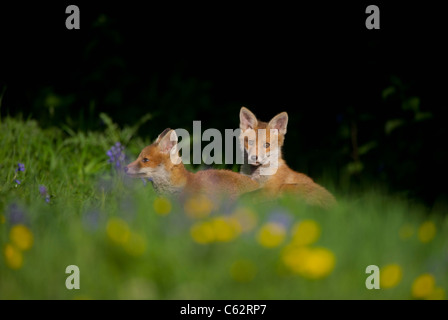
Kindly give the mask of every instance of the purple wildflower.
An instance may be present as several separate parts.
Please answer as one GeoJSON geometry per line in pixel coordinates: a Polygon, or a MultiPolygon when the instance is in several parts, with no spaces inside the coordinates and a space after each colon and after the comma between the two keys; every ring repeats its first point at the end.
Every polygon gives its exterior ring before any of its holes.
{"type": "Polygon", "coordinates": [[[22,172],[25,171],[25,165],[22,163],[18,163],[18,167],[16,168],[15,172],[22,171],[22,172]]]}
{"type": "Polygon", "coordinates": [[[39,187],[39,191],[42,197],[45,197],[45,200],[48,204],[50,201],[50,196],[47,189],[44,185],[40,185],[39,187]]]}
{"type": "Polygon", "coordinates": [[[23,224],[27,223],[27,219],[24,210],[17,205],[16,203],[11,203],[13,204],[10,204],[7,211],[8,211],[8,219],[11,224],[12,225],[19,224],[23,224]]]}
{"type": "Polygon", "coordinates": [[[25,165],[23,163],[19,163],[18,162],[17,167],[15,170],[15,174],[13,178],[15,183],[18,185],[22,184],[21,183],[21,180],[17,179],[16,179],[18,175],[18,172],[23,171],[21,172],[25,171],[25,165]]]}
{"type": "Polygon", "coordinates": [[[279,209],[275,210],[270,214],[269,219],[272,223],[273,222],[283,225],[285,228],[289,228],[293,219],[292,218],[290,214],[283,210],[279,209]]]}
{"type": "Polygon", "coordinates": [[[114,164],[115,168],[118,170],[122,169],[124,166],[125,158],[124,147],[120,142],[116,142],[105,154],[109,157],[108,162],[109,163],[114,164]]]}

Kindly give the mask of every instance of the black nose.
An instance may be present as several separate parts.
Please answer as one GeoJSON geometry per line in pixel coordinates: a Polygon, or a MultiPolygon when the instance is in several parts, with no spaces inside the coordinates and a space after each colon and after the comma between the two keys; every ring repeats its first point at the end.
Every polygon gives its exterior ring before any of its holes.
{"type": "Polygon", "coordinates": [[[128,169],[127,165],[126,167],[123,168],[125,173],[127,173],[128,169]]]}
{"type": "Polygon", "coordinates": [[[253,156],[251,156],[251,160],[256,161],[257,160],[257,156],[255,155],[253,156]]]}

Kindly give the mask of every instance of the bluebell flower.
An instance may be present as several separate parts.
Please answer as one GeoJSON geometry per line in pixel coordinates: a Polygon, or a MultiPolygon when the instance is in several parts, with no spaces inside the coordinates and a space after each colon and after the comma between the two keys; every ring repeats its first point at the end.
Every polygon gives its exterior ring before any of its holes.
{"type": "Polygon", "coordinates": [[[44,185],[40,185],[39,187],[39,191],[41,195],[41,196],[45,198],[45,202],[49,203],[50,201],[50,196],[47,189],[44,185]]]}
{"type": "Polygon", "coordinates": [[[25,165],[22,163],[18,163],[18,167],[16,168],[15,172],[22,171],[22,172],[25,171],[25,165]]]}
{"type": "Polygon", "coordinates": [[[116,142],[105,154],[109,157],[108,162],[109,163],[114,164],[115,168],[118,170],[122,169],[124,166],[125,158],[124,147],[120,142],[116,142]]]}
{"type": "Polygon", "coordinates": [[[20,185],[21,183],[21,181],[16,179],[15,178],[15,182],[20,185]]]}
{"type": "Polygon", "coordinates": [[[48,192],[46,187],[44,185],[40,185],[39,187],[39,191],[42,196],[45,196],[47,193],[48,192]]]}

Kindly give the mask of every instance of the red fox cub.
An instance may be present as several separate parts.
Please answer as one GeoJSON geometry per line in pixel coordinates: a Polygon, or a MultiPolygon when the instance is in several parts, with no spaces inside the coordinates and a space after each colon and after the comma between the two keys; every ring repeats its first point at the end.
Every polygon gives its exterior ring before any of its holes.
{"type": "Polygon", "coordinates": [[[317,184],[309,177],[304,174],[296,172],[289,168],[282,158],[281,148],[284,142],[288,120],[288,116],[285,111],[275,116],[269,123],[263,122],[258,120],[253,113],[243,106],[240,111],[240,127],[241,131],[240,138],[241,147],[244,154],[244,163],[241,167],[241,173],[246,175],[259,182],[263,194],[269,196],[275,196],[287,192],[297,194],[303,198],[307,203],[327,208],[336,204],[335,198],[323,187],[317,184]],[[269,172],[270,167],[275,164],[275,170],[269,172]]]}
{"type": "Polygon", "coordinates": [[[227,197],[234,199],[243,193],[255,190],[259,187],[258,183],[246,176],[229,170],[218,170],[212,169],[200,171],[194,173],[187,171],[178,154],[177,145],[177,136],[174,130],[166,128],[158,137],[154,143],[144,148],[136,160],[125,167],[124,170],[126,174],[133,177],[150,179],[157,193],[172,194],[184,193],[189,194],[199,193],[204,194],[212,198],[221,197],[227,197]]]}

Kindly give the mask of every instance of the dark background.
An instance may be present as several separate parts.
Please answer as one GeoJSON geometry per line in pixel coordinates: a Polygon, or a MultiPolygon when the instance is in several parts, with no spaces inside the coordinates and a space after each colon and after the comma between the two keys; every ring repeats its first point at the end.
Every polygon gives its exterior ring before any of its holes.
{"type": "Polygon", "coordinates": [[[389,191],[421,199],[428,204],[445,200],[448,192],[445,182],[448,178],[446,140],[448,136],[443,114],[447,107],[447,80],[446,19],[439,4],[413,4],[358,3],[354,4],[326,3],[284,5],[271,3],[247,5],[224,2],[197,5],[170,3],[155,6],[141,2],[99,3],[40,3],[1,5],[1,58],[0,89],[2,93],[1,115],[33,117],[44,127],[65,124],[81,130],[103,130],[98,113],[106,111],[119,125],[131,125],[148,112],[154,117],[140,129],[139,134],[152,139],[166,127],[191,129],[193,120],[202,120],[202,128],[238,128],[239,110],[244,104],[265,122],[281,111],[288,111],[289,122],[284,155],[291,167],[314,178],[332,180],[335,193],[355,192],[365,186],[385,186],[389,191]],[[65,8],[71,4],[80,6],[81,30],[67,30],[65,8]],[[367,30],[365,9],[370,4],[380,7],[381,30],[367,30]]]}

